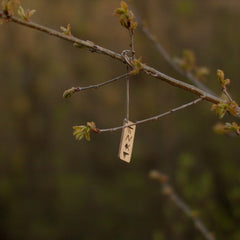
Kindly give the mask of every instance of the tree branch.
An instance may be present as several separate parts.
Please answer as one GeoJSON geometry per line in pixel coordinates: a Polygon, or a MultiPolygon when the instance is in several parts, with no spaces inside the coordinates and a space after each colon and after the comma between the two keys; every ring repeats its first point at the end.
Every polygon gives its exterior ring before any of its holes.
{"type": "Polygon", "coordinates": [[[149,175],[150,178],[159,181],[162,186],[163,193],[171,199],[171,201],[175,203],[176,206],[184,212],[187,216],[191,218],[197,230],[203,235],[206,240],[215,240],[215,239],[214,235],[210,232],[204,224],[190,208],[174,191],[173,189],[168,182],[168,176],[165,175],[156,170],[152,170],[149,175]]]}
{"type": "MultiPolygon", "coordinates": [[[[19,24],[35,29],[65,40],[83,46],[87,47],[90,51],[109,56],[126,64],[125,58],[120,54],[110,50],[106,48],[104,48],[89,41],[82,40],[73,36],[69,36],[57,31],[41,25],[37,24],[33,22],[23,20],[14,16],[7,16],[2,12],[0,12],[0,17],[19,24]]],[[[142,68],[144,72],[151,76],[155,78],[161,79],[161,80],[166,82],[173,86],[180,88],[199,96],[204,96],[205,100],[216,104],[221,102],[221,99],[210,94],[205,91],[198,88],[190,84],[185,83],[169,76],[164,74],[149,66],[142,64],[142,68]]]]}
{"type": "MultiPolygon", "coordinates": [[[[84,46],[88,48],[91,52],[95,52],[101,54],[107,55],[113,58],[118,60],[123,61],[122,57],[120,54],[110,50],[102,47],[93,43],[93,42],[86,40],[82,40],[73,36],[70,36],[55,30],[41,25],[33,22],[23,20],[17,17],[13,16],[9,16],[8,19],[13,22],[32,28],[46,33],[53,36],[63,39],[70,42],[79,44],[80,46],[84,46]]],[[[3,19],[4,14],[3,12],[0,12],[0,17],[1,15],[3,19]]],[[[6,15],[5,18],[7,17],[6,15]]]]}
{"type": "Polygon", "coordinates": [[[203,100],[204,98],[205,97],[200,97],[202,98],[199,98],[186,104],[182,105],[179,107],[172,109],[171,110],[166,112],[159,115],[154,116],[152,117],[137,121],[135,123],[131,123],[131,124],[124,125],[117,127],[105,129],[98,129],[97,133],[112,132],[123,129],[124,128],[129,127],[135,125],[139,125],[150,121],[154,121],[166,116],[183,109],[193,105],[203,100]]]}
{"type": "Polygon", "coordinates": [[[183,76],[187,78],[195,85],[205,91],[213,95],[215,95],[214,93],[201,82],[197,79],[195,77],[191,72],[186,72],[181,69],[172,59],[168,53],[164,48],[157,40],[156,36],[155,36],[149,31],[148,27],[144,24],[140,18],[136,19],[138,20],[139,25],[141,28],[146,37],[151,41],[152,41],[155,47],[158,51],[173,69],[177,72],[183,76]]]}
{"type": "Polygon", "coordinates": [[[111,84],[112,83],[118,80],[125,78],[129,76],[129,73],[125,73],[125,74],[119,76],[107,81],[103,82],[99,84],[91,85],[84,87],[75,87],[74,90],[76,92],[87,90],[93,89],[97,89],[105,85],[111,84]]]}

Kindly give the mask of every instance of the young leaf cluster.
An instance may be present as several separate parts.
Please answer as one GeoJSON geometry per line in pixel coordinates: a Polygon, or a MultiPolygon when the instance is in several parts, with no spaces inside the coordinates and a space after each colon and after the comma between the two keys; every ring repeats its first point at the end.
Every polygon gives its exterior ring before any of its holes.
{"type": "Polygon", "coordinates": [[[225,123],[225,129],[229,131],[231,131],[235,133],[239,136],[240,136],[240,126],[235,122],[231,122],[233,123],[225,123]]]}
{"type": "Polygon", "coordinates": [[[18,11],[17,10],[19,17],[20,15],[20,18],[26,21],[30,21],[31,16],[37,11],[33,9],[31,11],[30,9],[24,10],[22,6],[19,6],[18,11]]]}
{"type": "Polygon", "coordinates": [[[124,27],[131,31],[133,33],[137,26],[137,22],[135,21],[135,17],[132,11],[130,10],[129,9],[127,3],[123,1],[121,1],[120,5],[121,7],[116,9],[115,11],[115,15],[119,15],[120,19],[120,24],[124,27]]]}
{"type": "Polygon", "coordinates": [[[213,104],[211,110],[215,110],[216,113],[219,118],[220,119],[221,119],[225,116],[226,112],[228,112],[232,115],[236,117],[237,116],[240,114],[239,106],[238,105],[235,101],[230,101],[232,102],[221,102],[217,104],[213,104]]]}
{"type": "Polygon", "coordinates": [[[214,127],[214,131],[219,134],[229,134],[234,133],[239,136],[240,136],[240,127],[236,122],[228,123],[228,122],[224,124],[222,123],[217,123],[214,127]]]}
{"type": "Polygon", "coordinates": [[[230,84],[230,79],[225,79],[224,74],[224,72],[223,71],[218,69],[217,72],[217,76],[222,88],[222,89],[226,89],[226,86],[230,84]]]}
{"type": "Polygon", "coordinates": [[[86,140],[89,141],[90,141],[90,133],[91,131],[96,132],[98,132],[98,128],[97,130],[96,126],[94,122],[87,122],[87,125],[73,126],[74,131],[73,132],[74,137],[75,135],[76,140],[81,140],[85,137],[86,140]]]}
{"type": "Polygon", "coordinates": [[[228,93],[226,89],[226,85],[230,84],[230,80],[224,78],[224,72],[221,70],[217,70],[217,76],[222,88],[223,93],[227,96],[229,101],[221,101],[221,102],[217,104],[213,104],[211,110],[215,110],[216,112],[216,113],[220,119],[224,117],[226,113],[227,112],[232,115],[236,117],[240,115],[240,109],[237,103],[234,101],[232,99],[228,93]]]}
{"type": "Polygon", "coordinates": [[[192,72],[197,79],[201,80],[205,80],[205,77],[209,75],[209,71],[208,68],[204,67],[200,67],[196,65],[196,59],[194,54],[193,51],[189,50],[184,50],[181,58],[174,58],[174,62],[185,72],[192,72]]]}
{"type": "Polygon", "coordinates": [[[141,57],[138,59],[133,59],[131,62],[131,66],[133,67],[133,71],[132,69],[129,74],[131,75],[135,75],[139,73],[141,69],[142,70],[144,66],[145,65],[141,62],[142,58],[141,57]]]}
{"type": "MultiPolygon", "coordinates": [[[[235,101],[233,101],[228,92],[226,86],[230,84],[230,79],[225,79],[223,70],[217,70],[217,76],[222,88],[223,93],[224,93],[229,101],[221,102],[217,104],[213,104],[211,109],[216,111],[216,113],[220,119],[223,118],[226,113],[227,112],[236,117],[240,115],[240,109],[238,105],[235,101]]],[[[214,130],[216,133],[223,134],[228,134],[232,132],[240,136],[240,127],[236,122],[228,123],[228,122],[224,124],[220,123],[219,123],[214,126],[214,130]]]]}
{"type": "Polygon", "coordinates": [[[61,26],[60,29],[62,30],[63,34],[70,36],[73,36],[71,32],[71,25],[69,24],[68,23],[67,27],[65,27],[61,26]]]}
{"type": "Polygon", "coordinates": [[[21,3],[20,0],[5,0],[1,1],[2,8],[5,15],[8,16],[13,16],[16,8],[20,6],[21,3]]]}

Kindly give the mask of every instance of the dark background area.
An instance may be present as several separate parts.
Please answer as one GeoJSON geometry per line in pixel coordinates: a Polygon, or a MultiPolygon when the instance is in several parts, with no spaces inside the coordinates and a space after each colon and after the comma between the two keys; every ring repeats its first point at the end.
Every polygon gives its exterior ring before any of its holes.
{"type": "MultiPolygon", "coordinates": [[[[81,239],[92,240],[101,239],[130,240],[137,239],[170,240],[203,239],[200,233],[196,231],[190,218],[184,215],[175,205],[162,195],[160,186],[148,177],[150,169],[157,169],[170,176],[170,182],[182,198],[195,210],[199,211],[199,216],[219,240],[223,239],[240,240],[240,180],[239,139],[216,135],[212,129],[218,120],[214,112],[210,112],[211,104],[206,101],[162,119],[137,127],[131,165],[121,162],[117,156],[121,132],[91,135],[91,142],[83,141],[77,142],[72,135],[72,126],[94,121],[100,129],[121,125],[125,115],[125,82],[120,81],[100,89],[77,94],[70,99],[62,99],[63,91],[73,86],[85,86],[102,82],[124,73],[126,69],[124,65],[113,59],[84,50],[73,48],[72,44],[25,27],[12,23],[0,25],[0,142],[0,240],[70,240],[81,239]]],[[[132,0],[130,4],[146,22],[151,30],[172,56],[180,56],[184,49],[194,50],[198,66],[207,66],[211,73],[205,84],[220,95],[220,87],[216,77],[216,70],[220,67],[231,80],[230,91],[235,100],[239,102],[240,21],[240,3],[236,0],[199,0],[148,0],[132,0]]],[[[56,29],[70,23],[74,35],[118,52],[129,47],[129,37],[127,31],[120,26],[118,17],[113,16],[113,12],[119,5],[119,0],[60,0],[56,1],[38,0],[22,0],[23,7],[38,10],[31,20],[56,29]]],[[[131,80],[131,97],[130,120],[135,121],[161,113],[195,98],[192,94],[184,92],[158,80],[139,74],[131,80]]],[[[171,76],[187,82],[187,80],[172,70],[141,31],[137,29],[135,37],[137,57],[142,56],[144,62],[171,76]]],[[[230,117],[224,121],[232,121],[230,117]]]]}

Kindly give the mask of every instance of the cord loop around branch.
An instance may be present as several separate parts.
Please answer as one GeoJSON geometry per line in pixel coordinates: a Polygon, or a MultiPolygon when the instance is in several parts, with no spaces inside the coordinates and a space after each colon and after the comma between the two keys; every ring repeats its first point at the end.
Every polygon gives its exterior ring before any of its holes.
{"type": "Polygon", "coordinates": [[[132,68],[133,68],[132,66],[131,59],[132,61],[132,57],[129,57],[127,54],[132,52],[129,50],[123,50],[121,54],[122,57],[125,62],[132,68]]]}

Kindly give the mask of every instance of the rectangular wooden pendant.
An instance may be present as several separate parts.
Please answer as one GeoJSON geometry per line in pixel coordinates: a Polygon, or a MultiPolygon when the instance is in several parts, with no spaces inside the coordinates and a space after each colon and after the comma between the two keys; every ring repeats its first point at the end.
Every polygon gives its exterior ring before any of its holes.
{"type": "MultiPolygon", "coordinates": [[[[119,149],[119,152],[118,157],[122,160],[129,163],[131,159],[132,152],[134,140],[135,133],[136,127],[136,125],[131,125],[131,126],[123,128],[121,138],[119,149]]],[[[124,121],[124,126],[127,125],[131,124],[134,122],[128,121],[124,121]]]]}

